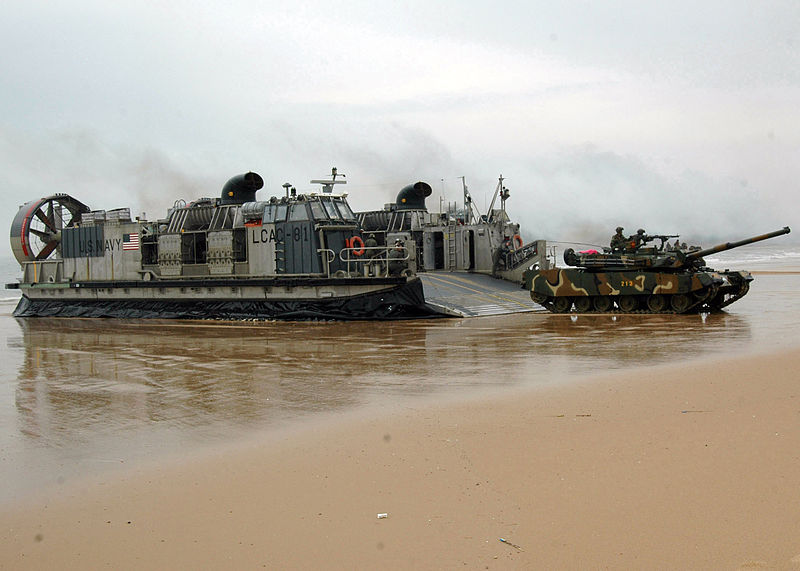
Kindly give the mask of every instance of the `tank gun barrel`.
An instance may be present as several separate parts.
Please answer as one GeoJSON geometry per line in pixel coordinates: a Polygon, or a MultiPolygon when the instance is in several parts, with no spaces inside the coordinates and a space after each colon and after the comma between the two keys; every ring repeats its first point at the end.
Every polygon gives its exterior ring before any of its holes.
{"type": "Polygon", "coordinates": [[[710,254],[713,254],[771,238],[790,233],[790,228],[787,226],[782,229],[742,240],[734,242],[729,242],[721,244],[705,249],[689,253],[685,256],[687,260],[694,260],[710,254]]]}

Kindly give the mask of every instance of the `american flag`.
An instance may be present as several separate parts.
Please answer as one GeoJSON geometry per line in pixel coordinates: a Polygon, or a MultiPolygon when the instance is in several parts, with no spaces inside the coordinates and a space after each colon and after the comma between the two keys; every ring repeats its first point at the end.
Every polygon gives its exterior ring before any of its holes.
{"type": "Polygon", "coordinates": [[[133,233],[131,234],[124,234],[123,239],[122,250],[138,250],[140,242],[139,241],[139,233],[133,233]]]}

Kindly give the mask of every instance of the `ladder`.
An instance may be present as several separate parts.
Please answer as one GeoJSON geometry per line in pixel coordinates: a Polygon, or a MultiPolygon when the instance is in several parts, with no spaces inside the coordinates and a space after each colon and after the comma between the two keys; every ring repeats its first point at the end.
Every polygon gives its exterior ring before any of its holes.
{"type": "Polygon", "coordinates": [[[283,241],[276,241],[275,246],[275,273],[277,274],[286,273],[287,271],[286,265],[285,244],[285,240],[283,241]]]}
{"type": "Polygon", "coordinates": [[[448,226],[445,240],[448,256],[447,270],[452,271],[457,269],[456,237],[455,227],[448,226]]]}

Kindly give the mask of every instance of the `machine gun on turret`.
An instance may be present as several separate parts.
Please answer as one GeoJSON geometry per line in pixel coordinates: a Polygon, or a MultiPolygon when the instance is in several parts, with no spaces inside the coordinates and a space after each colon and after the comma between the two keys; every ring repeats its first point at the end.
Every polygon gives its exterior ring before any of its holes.
{"type": "Polygon", "coordinates": [[[645,235],[642,239],[643,244],[653,241],[657,239],[660,240],[660,244],[658,247],[659,250],[664,251],[665,249],[665,244],[669,239],[673,238],[677,238],[680,236],[678,235],[655,234],[653,235],[645,235]]]}

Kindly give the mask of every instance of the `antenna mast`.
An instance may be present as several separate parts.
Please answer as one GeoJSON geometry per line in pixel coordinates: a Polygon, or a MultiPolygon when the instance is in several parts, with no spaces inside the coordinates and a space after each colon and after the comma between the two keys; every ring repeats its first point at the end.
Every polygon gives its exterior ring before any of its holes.
{"type": "MultiPolygon", "coordinates": [[[[501,194],[505,190],[503,186],[504,176],[503,178],[502,173],[499,177],[499,181],[492,198],[487,215],[488,220],[492,222],[493,216],[493,211],[495,202],[499,194],[501,194]]],[[[504,198],[503,201],[502,199],[504,209],[504,198]]]]}
{"type": "Polygon", "coordinates": [[[336,167],[332,167],[331,174],[331,178],[328,180],[323,179],[311,180],[310,183],[313,184],[321,184],[324,193],[333,193],[333,186],[337,184],[346,184],[346,180],[337,180],[337,176],[343,178],[346,176],[343,174],[339,174],[336,167]]]}
{"type": "Polygon", "coordinates": [[[464,208],[466,215],[465,223],[470,224],[474,221],[476,222],[481,219],[481,216],[477,206],[475,205],[467,186],[465,182],[465,177],[461,176],[464,200],[464,208]]]}

